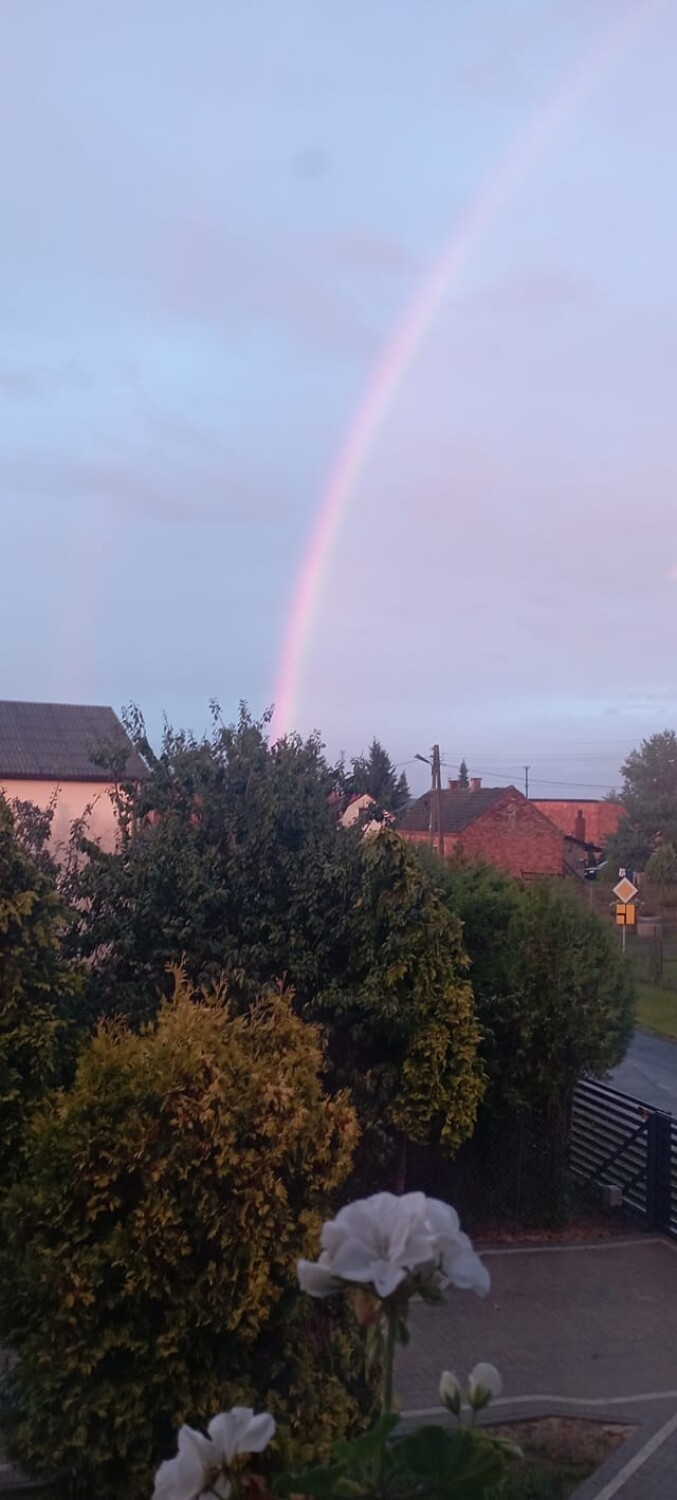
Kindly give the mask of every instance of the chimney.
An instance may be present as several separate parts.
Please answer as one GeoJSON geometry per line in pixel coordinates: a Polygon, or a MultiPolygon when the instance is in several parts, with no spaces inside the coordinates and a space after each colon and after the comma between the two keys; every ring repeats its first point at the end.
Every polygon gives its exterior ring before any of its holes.
{"type": "Polygon", "coordinates": [[[586,823],[584,814],[582,809],[579,809],[575,820],[574,833],[574,838],[582,842],[585,842],[586,829],[586,823]]]}
{"type": "Polygon", "coordinates": [[[470,789],[472,792],[476,792],[480,790],[481,786],[481,778],[477,777],[472,777],[470,780],[470,789]]]}
{"type": "Polygon", "coordinates": [[[458,779],[453,780],[448,778],[448,790],[453,791],[457,790],[459,787],[459,783],[458,779]]]}

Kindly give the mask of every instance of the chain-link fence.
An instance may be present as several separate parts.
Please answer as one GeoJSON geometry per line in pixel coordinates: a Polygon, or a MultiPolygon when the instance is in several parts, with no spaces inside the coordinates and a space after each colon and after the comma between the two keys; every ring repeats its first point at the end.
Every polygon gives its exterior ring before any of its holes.
{"type": "Polygon", "coordinates": [[[471,1234],[479,1235],[498,1226],[504,1229],[544,1228],[562,1225],[568,1218],[574,1206],[572,1185],[568,1169],[568,1129],[558,1120],[524,1112],[505,1117],[480,1120],[473,1139],[464,1145],[453,1159],[432,1148],[409,1147],[406,1180],[408,1189],[418,1188],[455,1205],[471,1234]]]}
{"type": "Polygon", "coordinates": [[[668,989],[677,990],[677,936],[668,937],[661,936],[648,938],[634,937],[627,943],[626,954],[632,965],[635,978],[641,982],[650,983],[668,989]]]}

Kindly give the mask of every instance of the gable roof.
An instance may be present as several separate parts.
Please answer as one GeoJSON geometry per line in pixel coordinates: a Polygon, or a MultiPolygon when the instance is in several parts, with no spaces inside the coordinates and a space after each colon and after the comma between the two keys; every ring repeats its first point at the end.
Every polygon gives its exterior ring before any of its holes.
{"type": "Polygon", "coordinates": [[[139,779],[148,775],[148,769],[111,707],[0,701],[0,778],[47,779],[57,781],[77,780],[110,782],[110,772],[95,763],[91,756],[103,751],[123,751],[127,756],[124,773],[125,779],[139,779]]]}
{"type": "MultiPolygon", "coordinates": [[[[440,809],[443,833],[459,833],[509,794],[522,795],[512,787],[497,788],[483,787],[475,789],[443,789],[440,793],[440,809]]],[[[429,791],[409,804],[396,822],[398,830],[404,833],[427,832],[430,824],[430,812],[433,793],[429,791]]]]}

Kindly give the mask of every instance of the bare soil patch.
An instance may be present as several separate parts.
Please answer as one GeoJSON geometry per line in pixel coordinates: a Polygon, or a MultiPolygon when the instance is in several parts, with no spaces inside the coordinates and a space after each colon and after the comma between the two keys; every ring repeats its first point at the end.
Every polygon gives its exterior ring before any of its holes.
{"type": "Polygon", "coordinates": [[[500,1493],[500,1500],[564,1500],[622,1444],[634,1429],[628,1425],[567,1417],[551,1417],[505,1424],[490,1430],[513,1440],[522,1450],[524,1457],[514,1465],[500,1493]]]}

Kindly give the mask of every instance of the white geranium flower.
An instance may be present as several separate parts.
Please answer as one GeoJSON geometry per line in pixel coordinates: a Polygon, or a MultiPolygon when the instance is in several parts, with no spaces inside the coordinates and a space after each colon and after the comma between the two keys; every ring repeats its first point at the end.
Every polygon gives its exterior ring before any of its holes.
{"type": "Polygon", "coordinates": [[[341,1282],[333,1272],[329,1256],[326,1252],[322,1252],[317,1262],[305,1260],[299,1260],[297,1264],[298,1281],[302,1290],[313,1297],[320,1298],[325,1297],[337,1292],[341,1287],[341,1282]]]}
{"type": "Polygon", "coordinates": [[[371,1289],[381,1300],[390,1296],[407,1279],[412,1293],[418,1288],[439,1288],[450,1284],[485,1295],[490,1285],[489,1274],[472,1248],[471,1240],[461,1231],[458,1215],[452,1207],[417,1191],[398,1197],[385,1191],[341,1208],[334,1220],[325,1223],[321,1236],[322,1252],[317,1263],[303,1260],[298,1263],[298,1278],[303,1290],[315,1297],[330,1296],[347,1283],[371,1289]]]}
{"type": "Polygon", "coordinates": [[[222,1455],[225,1466],[229,1466],[237,1456],[262,1452],[274,1436],[276,1424],[274,1418],[268,1413],[255,1414],[252,1408],[234,1407],[231,1411],[219,1414],[210,1421],[208,1428],[209,1436],[222,1455]]]}
{"type": "Polygon", "coordinates": [[[275,1433],[275,1420],[267,1413],[254,1414],[251,1408],[234,1407],[231,1411],[218,1414],[209,1423],[208,1436],[185,1425],[180,1430],[178,1436],[178,1452],[175,1458],[164,1462],[157,1471],[153,1500],[195,1500],[207,1493],[221,1500],[228,1500],[232,1489],[226,1472],[237,1456],[262,1452],[275,1433]]]}
{"type": "Polygon", "coordinates": [[[438,1272],[443,1285],[452,1284],[462,1290],[474,1290],[478,1295],[485,1296],[491,1285],[489,1273],[472,1247],[470,1239],[460,1228],[460,1222],[456,1211],[450,1206],[437,1199],[427,1198],[426,1220],[435,1238],[438,1249],[438,1272]]]}
{"type": "Polygon", "coordinates": [[[194,1500],[208,1490],[223,1500],[228,1500],[231,1487],[223,1475],[218,1450],[212,1439],[184,1424],[178,1434],[178,1451],[176,1457],[161,1464],[156,1474],[153,1500],[194,1500]]]}
{"type": "Polygon", "coordinates": [[[436,1259],[435,1239],[425,1221],[426,1198],[422,1193],[409,1193],[400,1197],[384,1192],[346,1206],[322,1230],[321,1243],[327,1259],[322,1262],[341,1280],[372,1287],[381,1298],[389,1297],[408,1275],[430,1270],[436,1259]]]}
{"type": "Polygon", "coordinates": [[[492,1363],[480,1362],[473,1369],[469,1378],[468,1396],[470,1405],[474,1410],[479,1410],[488,1405],[493,1398],[500,1396],[503,1388],[502,1380],[499,1371],[492,1363]]]}
{"type": "Polygon", "coordinates": [[[460,1414],[463,1396],[462,1388],[456,1375],[448,1371],[443,1371],[439,1385],[439,1392],[443,1405],[456,1416],[460,1414]]]}

